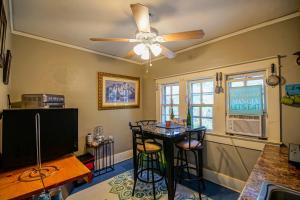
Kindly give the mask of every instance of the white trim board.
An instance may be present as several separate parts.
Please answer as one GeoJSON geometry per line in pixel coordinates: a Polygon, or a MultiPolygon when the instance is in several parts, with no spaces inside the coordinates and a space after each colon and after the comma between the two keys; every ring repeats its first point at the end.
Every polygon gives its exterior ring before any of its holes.
{"type": "MultiPolygon", "coordinates": [[[[120,163],[121,162],[132,158],[133,156],[133,152],[132,150],[129,150],[115,154],[114,155],[114,164],[120,163]]],[[[98,163],[102,163],[102,158],[96,159],[100,162],[98,163]]],[[[92,154],[92,155],[94,154],[92,150],[88,150],[88,152],[92,154]]]]}
{"type": "MultiPolygon", "coordinates": [[[[55,44],[87,52],[92,53],[99,55],[104,56],[115,59],[120,60],[131,63],[140,65],[144,65],[148,63],[146,62],[142,62],[136,61],[113,55],[93,50],[62,42],[47,38],[27,33],[15,30],[13,24],[13,15],[12,4],[11,0],[8,0],[9,4],[10,25],[11,33],[13,34],[22,36],[39,40],[46,42],[55,44]]],[[[238,35],[254,30],[267,26],[274,24],[294,18],[299,16],[299,12],[296,12],[291,14],[275,19],[264,22],[238,31],[209,40],[180,50],[174,52],[177,54],[197,48],[203,46],[213,43],[238,35]]],[[[151,60],[155,61],[163,59],[167,59],[166,58],[162,56],[151,60]]]]}
{"type": "Polygon", "coordinates": [[[240,193],[243,189],[246,183],[246,182],[229,176],[221,173],[204,168],[203,169],[203,175],[204,179],[208,180],[212,182],[240,193]]]}

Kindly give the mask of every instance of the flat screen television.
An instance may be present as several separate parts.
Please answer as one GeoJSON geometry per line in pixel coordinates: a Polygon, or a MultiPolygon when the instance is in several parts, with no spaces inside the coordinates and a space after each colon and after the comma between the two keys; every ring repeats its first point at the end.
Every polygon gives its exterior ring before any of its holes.
{"type": "Polygon", "coordinates": [[[3,110],[2,137],[2,169],[7,170],[30,165],[34,165],[36,162],[36,143],[35,116],[38,112],[40,115],[41,153],[42,162],[52,160],[65,155],[70,154],[78,150],[78,109],[68,108],[62,109],[19,109],[3,110]]]}

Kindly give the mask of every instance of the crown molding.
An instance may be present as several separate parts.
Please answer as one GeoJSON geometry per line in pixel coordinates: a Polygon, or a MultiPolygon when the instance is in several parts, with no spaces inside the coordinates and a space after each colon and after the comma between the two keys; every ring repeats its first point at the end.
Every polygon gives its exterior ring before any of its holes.
{"type": "MultiPolygon", "coordinates": [[[[13,15],[12,4],[11,0],[8,0],[9,4],[10,25],[11,33],[13,34],[31,38],[39,40],[46,42],[55,44],[83,51],[111,58],[127,62],[140,65],[144,65],[148,63],[149,62],[142,62],[136,61],[105,53],[104,53],[86,48],[62,42],[31,34],[19,31],[14,30],[13,21],[13,15]]],[[[299,11],[291,14],[278,18],[261,23],[232,33],[215,38],[186,48],[180,49],[182,50],[175,51],[176,55],[193,49],[213,43],[229,38],[235,36],[264,27],[284,21],[294,18],[298,17],[300,15],[299,11]]],[[[152,61],[157,61],[162,59],[166,59],[165,57],[161,56],[160,57],[152,59],[152,61]]]]}

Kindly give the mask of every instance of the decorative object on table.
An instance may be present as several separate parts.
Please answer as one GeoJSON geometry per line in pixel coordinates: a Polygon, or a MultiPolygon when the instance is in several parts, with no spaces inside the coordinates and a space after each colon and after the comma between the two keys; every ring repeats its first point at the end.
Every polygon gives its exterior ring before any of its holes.
{"type": "Polygon", "coordinates": [[[7,50],[6,57],[4,62],[3,71],[3,83],[6,85],[8,85],[9,81],[10,73],[10,67],[12,55],[11,57],[11,51],[9,50],[7,50]]]}
{"type": "Polygon", "coordinates": [[[93,142],[93,134],[92,133],[88,133],[86,137],[86,139],[87,145],[91,146],[93,142]]]}
{"type": "Polygon", "coordinates": [[[219,93],[224,93],[224,90],[222,84],[223,79],[223,75],[221,71],[219,74],[219,80],[220,84],[219,89],[219,93]]]}
{"type": "Polygon", "coordinates": [[[103,132],[103,127],[101,126],[97,126],[94,128],[94,132],[93,134],[95,143],[96,142],[98,143],[96,144],[102,143],[104,141],[105,137],[103,136],[104,130],[103,132]]]}
{"type": "Polygon", "coordinates": [[[218,94],[220,93],[219,82],[219,75],[217,71],[216,76],[216,82],[215,93],[218,94]]]}
{"type": "Polygon", "coordinates": [[[1,0],[0,11],[0,66],[3,67],[5,62],[5,43],[6,37],[7,21],[5,11],[4,5],[2,0],[1,0]]]}
{"type": "Polygon", "coordinates": [[[171,121],[166,121],[165,123],[165,127],[168,128],[172,127],[171,126],[171,121]]]}
{"type": "Polygon", "coordinates": [[[285,89],[286,91],[286,95],[281,98],[281,103],[286,105],[295,106],[299,106],[300,104],[300,84],[288,84],[290,85],[286,85],[285,89]]]}
{"type": "Polygon", "coordinates": [[[170,117],[171,121],[173,121],[175,116],[174,115],[173,104],[173,100],[171,97],[171,101],[170,112],[170,117]]]}
{"type": "Polygon", "coordinates": [[[292,55],[295,55],[299,57],[297,59],[296,62],[299,66],[300,64],[300,51],[296,52],[292,55]]]}
{"type": "Polygon", "coordinates": [[[140,77],[135,77],[113,74],[106,73],[102,72],[98,72],[98,110],[118,109],[133,108],[140,108],[140,77]]]}
{"type": "Polygon", "coordinates": [[[273,62],[271,65],[271,75],[268,77],[267,77],[266,81],[267,85],[274,87],[280,83],[280,77],[276,74],[275,69],[275,65],[273,62]]]}
{"type": "Polygon", "coordinates": [[[188,108],[187,113],[186,125],[188,126],[188,127],[192,125],[192,120],[190,112],[190,102],[188,98],[188,105],[187,110],[188,108]]]}
{"type": "Polygon", "coordinates": [[[113,141],[114,139],[114,137],[112,136],[108,136],[108,140],[113,141]]]}

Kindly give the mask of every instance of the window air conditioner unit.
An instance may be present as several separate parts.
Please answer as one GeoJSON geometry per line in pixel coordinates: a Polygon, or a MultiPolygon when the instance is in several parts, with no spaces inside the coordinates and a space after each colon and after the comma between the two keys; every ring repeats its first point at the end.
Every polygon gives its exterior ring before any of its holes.
{"type": "Polygon", "coordinates": [[[258,137],[262,137],[263,135],[263,116],[249,116],[233,115],[229,115],[228,114],[226,122],[227,120],[226,128],[228,133],[243,135],[258,137]]]}

